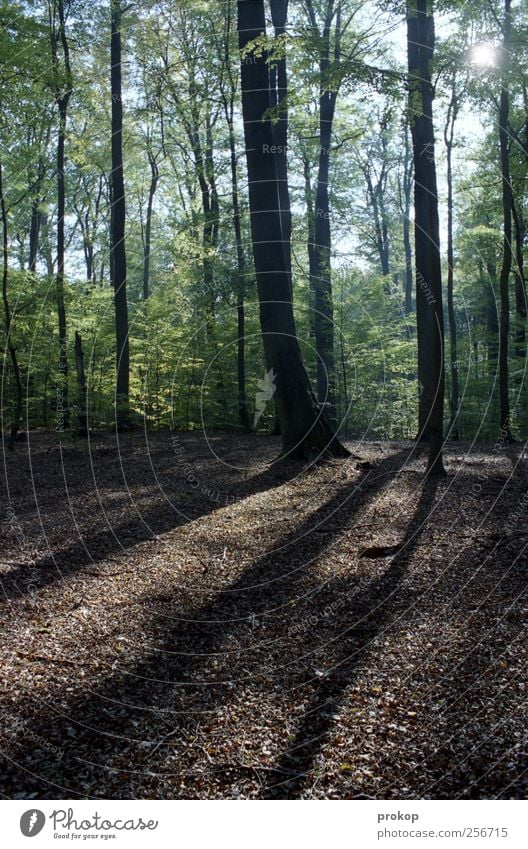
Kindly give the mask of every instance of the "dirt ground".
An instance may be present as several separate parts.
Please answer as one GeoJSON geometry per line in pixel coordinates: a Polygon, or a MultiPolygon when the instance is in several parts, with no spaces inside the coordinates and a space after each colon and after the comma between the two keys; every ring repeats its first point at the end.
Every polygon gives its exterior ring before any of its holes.
{"type": "Polygon", "coordinates": [[[0,507],[1,599],[0,697],[2,717],[0,792],[7,798],[527,798],[528,792],[526,701],[528,596],[528,472],[521,448],[451,443],[446,454],[447,479],[424,482],[422,459],[410,457],[411,443],[350,443],[355,456],[306,469],[298,465],[269,465],[279,448],[273,437],[218,434],[135,434],[119,438],[108,434],[60,446],[55,435],[35,433],[4,458],[0,507]]]}

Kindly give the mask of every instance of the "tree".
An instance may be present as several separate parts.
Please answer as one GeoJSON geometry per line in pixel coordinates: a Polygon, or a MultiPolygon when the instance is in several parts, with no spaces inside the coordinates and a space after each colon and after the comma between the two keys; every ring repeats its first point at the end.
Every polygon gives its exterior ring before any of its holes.
{"type": "Polygon", "coordinates": [[[513,197],[511,184],[509,146],[509,122],[510,100],[508,76],[509,72],[512,22],[511,17],[511,0],[504,0],[504,12],[502,54],[502,70],[498,126],[502,191],[503,231],[503,250],[499,284],[500,296],[499,343],[499,366],[500,432],[505,441],[512,441],[509,390],[509,365],[508,361],[510,317],[509,283],[512,264],[512,215],[513,197]]]}
{"type": "Polygon", "coordinates": [[[407,0],[407,28],[410,124],[413,144],[415,231],[415,265],[418,353],[418,378],[420,387],[419,410],[419,439],[429,442],[428,473],[433,474],[445,474],[442,456],[443,438],[444,388],[444,326],[443,322],[440,241],[433,116],[434,93],[431,76],[435,45],[434,13],[431,0],[407,0]]]}
{"type": "Polygon", "coordinates": [[[444,129],[444,137],[447,161],[447,303],[450,338],[450,372],[451,380],[450,403],[450,422],[449,431],[452,439],[458,439],[459,385],[457,354],[457,328],[454,303],[454,249],[453,218],[454,209],[453,190],[453,166],[452,159],[454,140],[454,130],[460,106],[460,99],[456,84],[456,74],[453,73],[451,83],[451,92],[444,129]]]}
{"type": "Polygon", "coordinates": [[[121,0],[111,0],[111,43],[110,47],[112,108],[111,133],[112,172],[110,184],[111,188],[111,259],[110,264],[114,293],[116,344],[116,424],[119,429],[126,429],[129,425],[129,345],[125,233],[126,213],[123,165],[123,127],[121,37],[122,11],[121,0]]]}
{"type": "Polygon", "coordinates": [[[64,290],[65,286],[65,228],[66,206],[65,175],[65,147],[68,106],[72,92],[72,77],[69,44],[66,32],[66,14],[64,0],[49,0],[48,7],[54,87],[59,119],[56,159],[57,169],[57,255],[56,288],[59,342],[59,373],[62,379],[57,394],[57,427],[61,430],[69,427],[68,388],[68,352],[67,325],[64,290]],[[62,68],[60,67],[59,46],[62,51],[62,68]]]}
{"type": "Polygon", "coordinates": [[[280,248],[282,241],[281,210],[278,201],[277,169],[272,122],[270,115],[270,82],[267,50],[261,46],[254,48],[266,33],[264,0],[238,0],[238,28],[241,57],[241,89],[248,175],[253,252],[260,308],[260,319],[267,366],[276,382],[278,414],[280,418],[283,456],[307,460],[322,454],[341,457],[348,453],[335,436],[325,417],[318,408],[303,362],[297,337],[289,284],[289,271],[284,252],[280,248]]]}

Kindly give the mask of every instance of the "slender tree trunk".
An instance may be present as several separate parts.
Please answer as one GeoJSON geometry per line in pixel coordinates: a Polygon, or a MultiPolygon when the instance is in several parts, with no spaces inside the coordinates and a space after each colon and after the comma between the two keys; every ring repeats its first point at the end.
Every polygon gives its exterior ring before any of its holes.
{"type": "Polygon", "coordinates": [[[488,370],[489,377],[494,385],[497,377],[498,355],[499,349],[499,323],[497,309],[496,289],[497,285],[497,270],[494,262],[488,261],[486,264],[486,279],[481,268],[481,277],[484,281],[487,295],[486,308],[486,328],[487,348],[488,370]]]}
{"type": "MultiPolygon", "coordinates": [[[[321,44],[319,62],[320,79],[319,104],[319,151],[313,220],[313,245],[309,250],[311,290],[314,296],[314,327],[317,362],[317,397],[320,404],[324,406],[330,426],[335,429],[336,425],[334,326],[331,272],[331,235],[329,189],[330,163],[333,125],[337,96],[337,87],[331,87],[327,76],[332,62],[338,64],[340,60],[341,20],[341,3],[334,11],[333,2],[327,2],[325,9],[325,18],[320,39],[321,44]],[[331,33],[335,10],[335,16],[333,54],[331,58],[331,33]]],[[[317,31],[317,22],[314,4],[310,1],[307,5],[311,26],[317,31]]]]}
{"type": "Polygon", "coordinates": [[[149,188],[145,228],[144,258],[143,271],[143,300],[147,300],[150,293],[150,267],[151,245],[151,234],[154,196],[159,182],[159,171],[156,160],[151,150],[148,150],[148,157],[151,170],[151,178],[149,188]]]}
{"type": "Polygon", "coordinates": [[[228,125],[230,154],[231,180],[231,191],[233,219],[237,258],[237,279],[236,283],[237,307],[237,370],[238,410],[240,423],[245,432],[249,432],[251,428],[247,407],[246,394],[245,359],[245,294],[247,267],[242,238],[237,166],[234,125],[234,91],[229,102],[225,104],[225,112],[228,125]]]}
{"type": "Polygon", "coordinates": [[[282,41],[282,47],[275,65],[270,68],[270,85],[271,97],[270,106],[277,109],[278,119],[273,125],[274,143],[279,153],[274,157],[277,171],[278,201],[281,214],[281,222],[285,260],[290,276],[290,291],[292,287],[291,240],[292,225],[291,220],[291,208],[288,181],[287,159],[288,145],[288,111],[287,96],[288,92],[285,47],[286,24],[288,13],[288,0],[270,0],[270,11],[276,39],[282,41]]]}
{"type": "Polygon", "coordinates": [[[111,0],[111,84],[112,106],[112,138],[111,142],[112,164],[111,188],[111,271],[114,293],[116,341],[116,424],[118,429],[127,429],[130,423],[129,404],[129,354],[126,253],[125,244],[125,227],[126,215],[122,143],[123,123],[121,47],[121,19],[122,15],[120,0],[111,0]]]}
{"type": "Polygon", "coordinates": [[[87,395],[87,391],[84,364],[84,357],[82,345],[82,339],[79,333],[75,332],[75,344],[74,348],[78,390],[78,418],[77,431],[80,436],[87,436],[88,432],[87,395]]]}
{"type": "Polygon", "coordinates": [[[413,147],[414,175],[416,291],[418,349],[418,376],[420,387],[419,410],[419,439],[425,439],[429,444],[428,472],[432,474],[445,474],[442,455],[443,441],[444,385],[444,334],[439,233],[438,198],[434,146],[433,107],[434,93],[431,77],[435,43],[434,20],[431,0],[407,0],[408,65],[409,69],[409,106],[413,147]]]}
{"type": "Polygon", "coordinates": [[[365,170],[365,174],[367,185],[367,191],[372,208],[374,223],[376,244],[382,276],[387,278],[390,274],[390,261],[388,235],[385,206],[383,198],[383,187],[379,182],[375,187],[367,165],[365,170]]]}
{"type": "Polygon", "coordinates": [[[23,390],[18,358],[12,335],[12,319],[8,293],[8,220],[3,185],[3,170],[2,165],[0,161],[0,208],[3,232],[2,244],[3,248],[2,277],[2,294],[4,313],[4,321],[6,336],[6,342],[9,352],[13,373],[15,394],[13,415],[8,443],[8,449],[13,450],[16,439],[20,426],[22,414],[23,390]]]}
{"type": "Polygon", "coordinates": [[[38,254],[38,250],[40,227],[41,217],[40,208],[41,199],[37,196],[32,199],[31,208],[31,213],[29,239],[29,260],[28,264],[30,272],[35,273],[38,254]]]}
{"type": "Polygon", "coordinates": [[[448,317],[450,333],[450,374],[451,378],[450,411],[451,419],[449,429],[450,434],[453,439],[459,439],[458,423],[459,401],[459,384],[457,354],[457,329],[454,305],[454,245],[453,222],[453,189],[452,156],[454,137],[454,128],[458,113],[459,106],[454,83],[444,132],[447,160],[447,260],[448,266],[447,289],[447,297],[448,317]]]}
{"type": "Polygon", "coordinates": [[[410,232],[411,228],[410,218],[412,189],[413,179],[413,169],[412,154],[409,142],[409,137],[408,126],[406,122],[405,129],[405,146],[403,180],[403,240],[405,264],[405,275],[404,280],[405,312],[408,316],[412,311],[413,274],[411,238],[410,232]]]}
{"type": "Polygon", "coordinates": [[[65,129],[67,114],[68,99],[63,97],[59,103],[59,118],[60,126],[58,138],[57,157],[57,186],[58,190],[57,233],[57,269],[56,280],[59,341],[59,373],[62,377],[60,389],[58,396],[61,400],[58,410],[62,414],[57,416],[57,421],[59,429],[65,429],[69,428],[68,379],[67,324],[64,291],[65,281],[64,277],[65,255],[65,129]]]}
{"type": "Polygon", "coordinates": [[[331,277],[331,234],[329,194],[328,190],[332,126],[335,109],[335,92],[323,91],[320,98],[320,125],[319,138],[320,142],[316,194],[314,224],[314,254],[315,276],[312,283],[314,294],[314,323],[317,358],[317,396],[320,404],[324,404],[328,419],[334,428],[336,423],[335,394],[335,366],[333,304],[331,277]]]}
{"type": "Polygon", "coordinates": [[[515,234],[515,257],[516,261],[515,278],[516,313],[515,344],[515,350],[516,356],[520,359],[524,359],[526,355],[526,334],[527,300],[523,250],[525,232],[524,223],[518,212],[514,197],[512,193],[512,211],[515,234]]]}
{"type": "Polygon", "coordinates": [[[511,0],[504,0],[503,53],[503,72],[500,97],[499,120],[499,136],[502,188],[503,230],[503,250],[499,284],[500,296],[499,341],[499,364],[500,434],[504,441],[512,441],[509,392],[509,361],[508,363],[510,316],[509,281],[512,264],[512,195],[510,171],[508,128],[510,103],[508,83],[509,53],[511,42],[511,0]]]}
{"type": "Polygon", "coordinates": [[[59,120],[56,161],[57,165],[57,256],[56,289],[59,342],[59,359],[58,370],[61,382],[57,388],[57,429],[61,431],[69,427],[67,326],[65,302],[65,223],[66,208],[65,199],[65,140],[68,106],[72,89],[72,78],[69,51],[69,45],[66,33],[64,0],[57,0],[56,6],[50,7],[50,30],[52,62],[56,79],[56,100],[58,108],[59,120]],[[63,58],[65,79],[63,86],[59,80],[59,66],[58,49],[60,43],[63,58]],[[58,25],[54,15],[58,14],[58,25]]]}
{"type": "Polygon", "coordinates": [[[344,456],[348,453],[337,439],[323,414],[318,409],[303,363],[297,338],[291,298],[289,270],[284,252],[280,248],[283,236],[280,209],[277,204],[277,171],[273,156],[268,153],[275,142],[271,120],[264,117],[270,108],[270,82],[266,51],[246,56],[246,48],[266,30],[263,0],[241,0],[237,3],[239,44],[242,55],[241,70],[242,105],[247,159],[253,251],[260,307],[260,317],[267,367],[272,370],[282,434],[283,456],[308,459],[321,455],[344,456]]]}

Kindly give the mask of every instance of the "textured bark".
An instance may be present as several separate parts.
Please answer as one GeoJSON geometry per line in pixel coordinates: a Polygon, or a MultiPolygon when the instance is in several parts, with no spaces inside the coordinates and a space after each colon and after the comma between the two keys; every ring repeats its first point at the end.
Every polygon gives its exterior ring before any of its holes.
{"type": "Polygon", "coordinates": [[[409,71],[409,107],[413,148],[414,176],[416,297],[417,316],[419,401],[419,439],[429,442],[428,472],[434,474],[445,474],[442,460],[444,396],[444,333],[439,235],[438,199],[435,160],[433,114],[434,91],[431,80],[431,71],[435,44],[434,17],[430,0],[407,0],[408,63],[409,71]]]}
{"type": "Polygon", "coordinates": [[[282,227],[280,210],[277,203],[277,172],[274,158],[269,152],[274,143],[271,119],[264,117],[269,113],[270,101],[269,69],[266,54],[246,56],[246,47],[265,32],[264,0],[238,0],[238,28],[241,53],[241,74],[242,102],[248,174],[253,251],[260,308],[260,317],[267,367],[273,369],[284,456],[308,459],[321,455],[344,456],[348,453],[336,438],[325,417],[318,408],[302,359],[297,337],[290,293],[289,271],[284,253],[280,248],[282,241],[282,227]]]}
{"type": "Polygon", "coordinates": [[[111,259],[110,263],[114,294],[116,342],[116,424],[119,429],[126,429],[129,425],[129,353],[127,287],[127,273],[125,239],[125,228],[126,214],[122,144],[123,122],[121,56],[121,14],[120,0],[111,0],[111,84],[112,106],[112,140],[111,147],[112,159],[111,192],[111,259]]]}

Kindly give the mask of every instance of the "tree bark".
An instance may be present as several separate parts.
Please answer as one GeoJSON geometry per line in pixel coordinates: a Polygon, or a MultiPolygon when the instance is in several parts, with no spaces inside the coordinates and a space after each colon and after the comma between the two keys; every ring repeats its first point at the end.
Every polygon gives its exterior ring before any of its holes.
{"type": "Polygon", "coordinates": [[[151,235],[154,197],[156,192],[159,180],[159,170],[154,153],[150,149],[147,151],[149,163],[151,170],[151,177],[149,188],[145,226],[144,256],[143,273],[143,300],[147,300],[150,293],[150,267],[151,245],[151,235]]]}
{"type": "Polygon", "coordinates": [[[112,131],[111,152],[112,156],[111,195],[111,259],[110,263],[114,294],[116,343],[116,425],[119,430],[128,428],[130,423],[129,402],[129,354],[126,253],[125,242],[125,229],[126,213],[123,162],[122,135],[123,131],[121,44],[121,22],[122,12],[119,0],[111,0],[111,85],[112,107],[112,131]]]}
{"type": "Polygon", "coordinates": [[[524,359],[526,355],[526,334],[527,300],[523,250],[525,232],[524,223],[521,216],[518,211],[513,193],[512,194],[512,211],[515,234],[515,258],[516,262],[515,277],[516,315],[515,340],[515,354],[520,359],[524,359]]]}
{"type": "Polygon", "coordinates": [[[78,390],[78,418],[77,431],[80,436],[87,436],[88,432],[87,395],[87,390],[84,363],[84,357],[82,345],[82,338],[76,330],[75,335],[75,344],[74,348],[78,390]]]}
{"type": "Polygon", "coordinates": [[[450,371],[451,381],[450,404],[450,418],[449,433],[454,440],[459,438],[458,420],[459,406],[459,383],[457,353],[457,328],[454,304],[454,269],[453,194],[452,156],[454,137],[454,128],[459,109],[459,103],[455,88],[455,81],[453,81],[452,95],[450,100],[444,132],[447,161],[447,262],[448,266],[447,289],[447,302],[450,337],[450,371]]]}
{"type": "Polygon", "coordinates": [[[432,474],[445,474],[442,453],[445,372],[444,374],[444,329],[442,303],[441,264],[439,241],[439,216],[434,144],[433,107],[434,93],[431,77],[435,43],[434,18],[431,0],[407,0],[408,67],[409,71],[409,107],[413,148],[414,176],[416,301],[417,315],[419,402],[419,439],[429,442],[428,472],[432,474]]]}
{"type": "Polygon", "coordinates": [[[512,264],[512,193],[510,171],[508,128],[510,103],[508,82],[509,60],[509,52],[511,44],[511,0],[504,0],[503,49],[503,72],[501,86],[499,116],[499,137],[502,189],[503,233],[503,245],[502,262],[499,281],[500,301],[499,336],[499,380],[500,420],[499,425],[501,438],[505,441],[512,441],[509,392],[509,339],[510,317],[509,281],[512,264]]]}
{"type": "Polygon", "coordinates": [[[8,218],[3,186],[3,171],[2,164],[0,161],[0,208],[3,232],[2,245],[3,249],[2,276],[2,294],[4,313],[4,320],[6,335],[6,344],[8,348],[13,372],[15,394],[14,403],[14,409],[8,443],[9,450],[13,450],[17,435],[20,428],[23,400],[23,390],[17,353],[12,337],[12,318],[8,294],[8,218]]]}
{"type": "Polygon", "coordinates": [[[267,367],[272,370],[281,427],[283,457],[309,459],[322,455],[345,456],[349,453],[341,444],[318,407],[304,366],[296,333],[290,289],[289,271],[284,252],[280,249],[283,233],[278,195],[276,162],[270,152],[275,140],[271,121],[268,117],[270,104],[270,82],[266,51],[259,54],[247,52],[248,45],[265,33],[264,0],[240,0],[237,4],[239,43],[241,54],[241,73],[242,105],[246,146],[253,251],[260,308],[260,317],[267,367]]]}
{"type": "Polygon", "coordinates": [[[277,119],[273,126],[274,142],[279,152],[275,158],[276,163],[279,206],[281,214],[281,223],[283,238],[283,250],[290,277],[290,290],[292,290],[291,235],[292,230],[291,207],[288,183],[287,155],[288,151],[288,139],[287,68],[285,50],[285,43],[286,25],[288,13],[288,0],[270,0],[270,10],[275,37],[279,43],[279,56],[270,68],[270,106],[276,110],[277,119]]]}
{"type": "MultiPolygon", "coordinates": [[[[317,359],[317,397],[320,404],[324,405],[329,423],[334,429],[336,425],[334,330],[331,272],[331,237],[329,185],[332,133],[338,90],[336,85],[332,85],[328,77],[331,64],[331,36],[334,2],[327,0],[323,28],[320,36],[319,81],[319,151],[315,195],[315,207],[313,215],[313,244],[309,254],[311,289],[314,295],[314,328],[317,359]]],[[[340,62],[341,16],[341,4],[337,5],[334,36],[335,43],[333,61],[340,62]]],[[[318,31],[314,6],[311,0],[307,4],[311,26],[318,31]]]]}
{"type": "Polygon", "coordinates": [[[50,29],[52,60],[56,81],[55,95],[59,114],[59,122],[56,159],[57,165],[57,256],[56,289],[59,342],[59,360],[58,371],[61,379],[57,394],[57,427],[60,431],[69,428],[67,324],[64,292],[65,290],[65,217],[66,213],[65,202],[65,138],[68,106],[72,89],[72,78],[69,51],[69,45],[66,33],[64,0],[57,0],[57,5],[50,12],[50,29]],[[59,42],[62,50],[65,77],[64,86],[61,86],[58,76],[59,70],[58,48],[59,42]],[[58,15],[58,26],[55,18],[55,11],[58,15]]]}
{"type": "Polygon", "coordinates": [[[406,119],[403,130],[404,140],[403,171],[399,181],[399,200],[402,217],[402,230],[405,266],[404,285],[404,307],[406,316],[412,312],[413,271],[412,264],[412,252],[410,230],[410,219],[413,173],[412,151],[409,142],[409,127],[406,119]]]}

